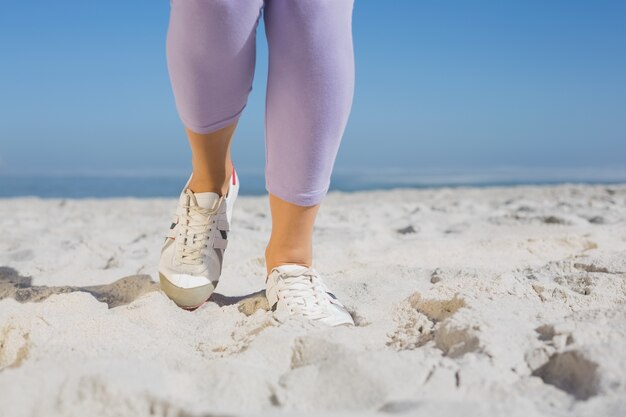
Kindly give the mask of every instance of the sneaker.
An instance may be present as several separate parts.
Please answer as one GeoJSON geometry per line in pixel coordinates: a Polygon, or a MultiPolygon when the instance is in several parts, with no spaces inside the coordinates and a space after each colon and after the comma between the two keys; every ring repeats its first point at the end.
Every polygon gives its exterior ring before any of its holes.
{"type": "Polygon", "coordinates": [[[347,325],[354,326],[354,322],[350,314],[346,309],[328,289],[323,282],[319,274],[314,268],[296,264],[285,264],[272,269],[266,280],[266,296],[273,312],[279,317],[299,316],[331,326],[347,325]]]}
{"type": "Polygon", "coordinates": [[[232,217],[233,206],[238,194],[239,182],[235,169],[233,168],[229,189],[224,197],[212,192],[204,192],[194,193],[188,188],[190,177],[181,193],[175,215],[161,250],[159,272],[161,288],[178,306],[189,309],[193,309],[203,304],[211,295],[221,275],[222,264],[232,217]]]}

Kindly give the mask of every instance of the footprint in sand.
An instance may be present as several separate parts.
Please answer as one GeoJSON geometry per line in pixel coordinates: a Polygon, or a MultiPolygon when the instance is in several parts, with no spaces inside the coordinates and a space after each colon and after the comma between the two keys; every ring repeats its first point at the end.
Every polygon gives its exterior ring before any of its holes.
{"type": "Polygon", "coordinates": [[[427,343],[433,341],[435,347],[439,349],[447,356],[454,358],[459,357],[469,352],[478,351],[480,346],[477,328],[458,324],[448,320],[459,310],[466,307],[465,300],[456,295],[449,299],[423,299],[420,293],[416,292],[406,299],[398,311],[396,318],[398,325],[395,332],[389,336],[387,345],[400,350],[411,350],[423,346],[427,343]]]}

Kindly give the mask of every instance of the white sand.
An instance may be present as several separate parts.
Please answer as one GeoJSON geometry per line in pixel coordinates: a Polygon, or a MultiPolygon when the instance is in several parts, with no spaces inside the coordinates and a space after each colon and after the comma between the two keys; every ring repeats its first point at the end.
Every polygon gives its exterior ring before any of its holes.
{"type": "Polygon", "coordinates": [[[240,197],[235,208],[235,218],[218,295],[194,313],[180,310],[158,290],[156,269],[160,246],[175,204],[175,199],[44,200],[35,198],[0,199],[0,416],[145,416],[286,415],[364,415],[385,414],[439,416],[479,415],[494,416],[562,415],[626,416],[626,186],[568,186],[477,189],[399,190],[347,194],[330,192],[320,212],[315,235],[315,266],[356,317],[359,327],[329,329],[295,322],[275,323],[262,296],[264,269],[263,251],[271,228],[266,198],[240,197]]]}

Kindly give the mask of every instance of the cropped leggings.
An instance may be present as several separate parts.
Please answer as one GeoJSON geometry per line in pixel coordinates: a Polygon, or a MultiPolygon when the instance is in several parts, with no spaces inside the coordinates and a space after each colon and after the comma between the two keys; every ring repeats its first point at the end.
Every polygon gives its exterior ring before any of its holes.
{"type": "Polygon", "coordinates": [[[267,191],[291,203],[303,206],[319,204],[327,193],[335,160],[352,105],[354,86],[354,58],[352,38],[352,13],[354,0],[170,0],[170,16],[166,45],[167,66],[178,113],[184,125],[195,133],[211,133],[237,121],[245,107],[251,91],[256,57],[256,31],[261,15],[263,15],[269,52],[269,62],[265,109],[265,186],[267,191]]]}

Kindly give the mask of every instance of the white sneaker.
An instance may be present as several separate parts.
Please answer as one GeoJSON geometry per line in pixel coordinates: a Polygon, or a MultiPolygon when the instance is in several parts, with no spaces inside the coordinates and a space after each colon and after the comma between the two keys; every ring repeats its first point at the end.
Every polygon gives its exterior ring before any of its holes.
{"type": "Polygon", "coordinates": [[[350,314],[346,309],[328,289],[322,281],[320,275],[314,268],[296,264],[286,264],[273,268],[266,280],[266,296],[272,311],[279,317],[298,316],[323,323],[330,326],[349,325],[353,326],[354,322],[350,314]]]}
{"type": "Polygon", "coordinates": [[[209,192],[194,193],[188,187],[191,175],[181,193],[175,215],[161,250],[159,272],[161,288],[176,304],[183,308],[192,309],[202,305],[211,295],[221,275],[224,253],[227,246],[233,208],[239,189],[239,179],[233,167],[229,188],[225,196],[221,196],[217,193],[209,192]]]}

